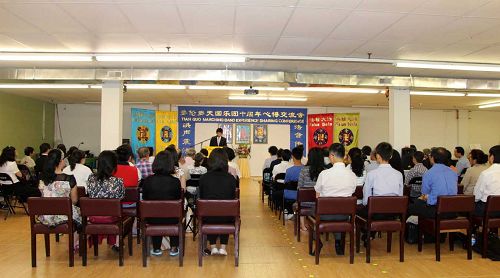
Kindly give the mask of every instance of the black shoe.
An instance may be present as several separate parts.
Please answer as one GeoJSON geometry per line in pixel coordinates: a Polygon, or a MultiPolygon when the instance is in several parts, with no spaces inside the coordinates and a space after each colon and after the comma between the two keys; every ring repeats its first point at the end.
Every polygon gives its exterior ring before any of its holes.
{"type": "Polygon", "coordinates": [[[119,247],[115,245],[114,244],[111,248],[114,252],[119,253],[119,247]]]}
{"type": "Polygon", "coordinates": [[[344,255],[344,249],[342,245],[341,246],[340,242],[335,242],[335,248],[336,254],[340,256],[344,255]]]}
{"type": "MultiPolygon", "coordinates": [[[[318,249],[318,253],[319,255],[323,246],[322,242],[320,240],[319,242],[319,246],[316,247],[320,249],[318,249]]],[[[311,252],[313,253],[310,253],[311,256],[315,256],[315,251],[311,252]]]]}

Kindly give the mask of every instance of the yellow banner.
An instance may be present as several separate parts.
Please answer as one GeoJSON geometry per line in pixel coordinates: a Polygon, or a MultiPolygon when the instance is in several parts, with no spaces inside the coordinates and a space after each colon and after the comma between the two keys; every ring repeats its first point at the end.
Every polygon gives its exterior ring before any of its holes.
{"type": "Polygon", "coordinates": [[[346,152],[350,150],[350,149],[354,147],[358,147],[358,142],[359,120],[359,113],[334,113],[334,143],[341,143],[346,147],[346,152]]]}
{"type": "Polygon", "coordinates": [[[178,139],[178,113],[174,111],[175,112],[165,111],[156,111],[156,146],[155,153],[162,151],[171,144],[178,146],[177,137],[178,139]]]}

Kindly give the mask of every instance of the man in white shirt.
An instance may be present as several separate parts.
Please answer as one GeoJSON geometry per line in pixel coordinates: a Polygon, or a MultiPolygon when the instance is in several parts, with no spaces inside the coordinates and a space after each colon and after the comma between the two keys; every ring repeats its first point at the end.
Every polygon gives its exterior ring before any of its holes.
{"type": "Polygon", "coordinates": [[[275,166],[274,167],[272,172],[273,176],[273,180],[275,178],[277,174],[284,173],[286,173],[286,170],[292,166],[294,166],[290,163],[291,155],[291,151],[287,149],[282,151],[282,159],[281,163],[275,166]]]}
{"type": "Polygon", "coordinates": [[[273,161],[277,159],[277,154],[278,148],[276,146],[272,146],[268,148],[268,151],[270,155],[270,157],[266,159],[263,166],[263,170],[270,167],[272,161],[273,161]]]}
{"type": "MultiPolygon", "coordinates": [[[[500,145],[497,145],[489,149],[489,163],[492,164],[489,168],[481,173],[474,189],[475,200],[476,202],[474,215],[478,216],[483,216],[488,196],[493,195],[500,195],[500,145]]],[[[494,213],[493,217],[499,217],[495,214],[500,214],[500,213],[494,213]]]]}
{"type": "Polygon", "coordinates": [[[459,159],[458,160],[456,165],[457,171],[458,176],[462,176],[462,172],[463,170],[471,167],[470,163],[466,156],[465,157],[465,152],[463,148],[459,146],[456,146],[454,152],[454,156],[459,159]]]}
{"type": "MultiPolygon", "coordinates": [[[[357,185],[357,178],[355,174],[343,164],[345,153],[345,149],[343,145],[339,143],[333,143],[329,149],[329,159],[333,166],[329,169],[323,170],[319,175],[315,186],[316,196],[319,197],[351,197],[355,190],[357,185]]],[[[327,215],[322,216],[321,220],[332,221],[344,221],[348,219],[348,216],[340,215],[327,215]]],[[[340,243],[341,233],[335,233],[335,247],[337,255],[343,255],[344,251],[340,243]]]]}

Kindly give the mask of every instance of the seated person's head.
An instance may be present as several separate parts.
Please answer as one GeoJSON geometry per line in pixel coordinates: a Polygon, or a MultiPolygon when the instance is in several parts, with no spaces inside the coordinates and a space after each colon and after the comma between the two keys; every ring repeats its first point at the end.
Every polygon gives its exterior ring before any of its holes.
{"type": "Polygon", "coordinates": [[[484,164],[488,162],[488,155],[486,155],[482,150],[476,149],[474,149],[470,151],[469,156],[468,158],[472,166],[479,164],[484,164]]]}
{"type": "Polygon", "coordinates": [[[367,146],[363,146],[361,150],[362,154],[364,155],[364,159],[366,159],[370,157],[372,151],[371,147],[366,145],[367,146]]]}
{"type": "Polygon", "coordinates": [[[413,163],[415,164],[422,163],[424,159],[424,153],[420,151],[416,151],[413,155],[412,160],[413,158],[413,163]]]}
{"type": "Polygon", "coordinates": [[[119,163],[127,163],[130,161],[132,154],[130,146],[126,145],[121,145],[116,149],[116,153],[117,157],[119,163]]]}
{"type": "Polygon", "coordinates": [[[34,148],[29,146],[24,149],[24,153],[26,156],[30,156],[33,155],[34,151],[34,148]]]}
{"type": "Polygon", "coordinates": [[[339,143],[333,143],[329,148],[329,154],[330,160],[332,163],[343,162],[345,155],[345,146],[339,143]]]}
{"type": "Polygon", "coordinates": [[[201,153],[197,153],[194,157],[194,163],[195,161],[194,166],[196,167],[200,167],[202,165],[205,158],[205,155],[200,152],[201,153]]]}
{"type": "Polygon", "coordinates": [[[152,156],[154,156],[154,148],[152,147],[147,147],[149,151],[149,155],[152,156]]]}
{"type": "Polygon", "coordinates": [[[454,152],[454,156],[457,158],[462,158],[460,157],[464,156],[465,152],[464,148],[460,146],[456,146],[454,152]]]}
{"type": "Polygon", "coordinates": [[[2,152],[0,156],[0,166],[2,166],[8,161],[15,161],[16,154],[16,150],[15,148],[11,146],[6,146],[2,151],[2,152]]]}
{"type": "Polygon", "coordinates": [[[139,147],[138,154],[139,158],[142,159],[149,158],[150,154],[149,149],[148,147],[141,147],[140,149],[139,147]]]}
{"type": "Polygon", "coordinates": [[[393,153],[393,150],[392,145],[386,142],[382,142],[377,145],[375,149],[376,154],[376,158],[379,163],[388,163],[389,161],[392,157],[393,153]]]}
{"type": "Polygon", "coordinates": [[[290,150],[286,149],[284,151],[283,149],[282,156],[282,160],[288,162],[289,162],[292,156],[292,152],[290,150]]]}
{"type": "Polygon", "coordinates": [[[172,153],[167,151],[163,151],[158,153],[155,157],[155,159],[152,165],[152,170],[155,175],[170,175],[175,173],[175,159],[172,153]]]}
{"type": "Polygon", "coordinates": [[[489,153],[489,160],[490,164],[500,164],[500,145],[497,145],[490,148],[489,153]]]}
{"type": "Polygon", "coordinates": [[[224,147],[223,149],[226,153],[229,161],[231,161],[235,159],[235,153],[233,149],[228,147],[224,147]]]}
{"type": "Polygon", "coordinates": [[[282,159],[283,149],[279,148],[281,149],[278,149],[277,153],[277,157],[278,159],[282,159]]]}
{"type": "Polygon", "coordinates": [[[431,151],[430,160],[432,164],[441,164],[446,165],[448,162],[449,158],[449,151],[442,147],[436,147],[438,148],[433,148],[431,151]]]}
{"type": "Polygon", "coordinates": [[[43,143],[39,146],[40,154],[46,154],[50,151],[51,147],[51,145],[47,143],[43,143]]]}
{"type": "Polygon", "coordinates": [[[186,156],[190,157],[194,159],[195,153],[196,155],[196,150],[193,148],[191,148],[186,151],[186,156]]]}
{"type": "Polygon", "coordinates": [[[63,144],[59,144],[58,146],[57,144],[57,149],[61,150],[63,152],[63,156],[64,154],[66,157],[66,152],[67,150],[65,145],[63,144]]]}
{"type": "Polygon", "coordinates": [[[292,149],[292,153],[293,161],[296,162],[300,162],[303,156],[303,148],[297,147],[296,147],[292,149]]]}
{"type": "Polygon", "coordinates": [[[271,156],[273,156],[277,155],[278,149],[276,146],[272,146],[268,148],[268,151],[271,156]]]}
{"type": "Polygon", "coordinates": [[[116,153],[112,151],[102,151],[98,157],[97,162],[97,178],[102,181],[110,178],[116,172],[118,159],[116,153]]]}
{"type": "Polygon", "coordinates": [[[208,166],[210,171],[224,172],[227,173],[228,171],[228,159],[227,154],[223,149],[219,148],[212,150],[208,159],[208,166]]]}
{"type": "Polygon", "coordinates": [[[200,153],[204,155],[206,157],[208,157],[209,154],[207,149],[204,148],[200,150],[200,153]]]}

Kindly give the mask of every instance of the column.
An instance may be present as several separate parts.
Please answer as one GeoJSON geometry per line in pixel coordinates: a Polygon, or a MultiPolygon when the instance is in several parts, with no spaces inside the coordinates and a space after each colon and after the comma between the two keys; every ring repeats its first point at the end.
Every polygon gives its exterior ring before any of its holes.
{"type": "Polygon", "coordinates": [[[394,149],[401,151],[401,148],[405,147],[410,145],[411,141],[411,119],[410,115],[411,111],[410,100],[410,92],[408,88],[390,88],[389,105],[389,141],[392,145],[394,149]]]}
{"type": "Polygon", "coordinates": [[[469,149],[469,111],[467,110],[457,110],[457,146],[460,146],[464,148],[467,153],[469,149]]]}
{"type": "Polygon", "coordinates": [[[109,80],[111,81],[104,81],[102,85],[101,100],[101,151],[106,150],[113,150],[122,144],[123,113],[123,82],[121,81],[109,80]]]}

